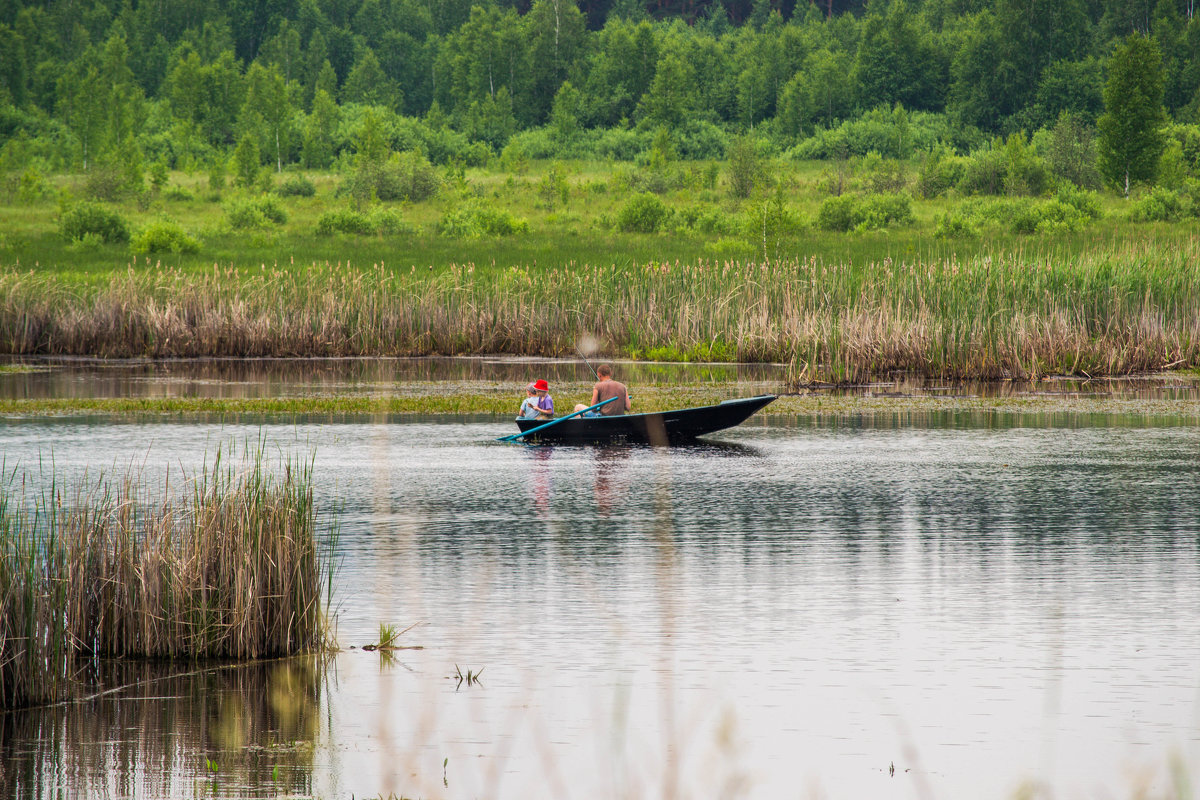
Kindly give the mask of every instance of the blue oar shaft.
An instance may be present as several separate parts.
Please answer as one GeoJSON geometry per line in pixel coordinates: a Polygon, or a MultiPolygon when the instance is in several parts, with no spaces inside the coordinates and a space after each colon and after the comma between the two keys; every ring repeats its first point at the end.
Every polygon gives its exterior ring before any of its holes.
{"type": "Polygon", "coordinates": [[[543,425],[533,428],[529,430],[503,437],[498,437],[497,441],[513,441],[553,426],[572,418],[579,416],[588,412],[599,408],[619,398],[613,397],[589,407],[553,420],[543,425]]]}

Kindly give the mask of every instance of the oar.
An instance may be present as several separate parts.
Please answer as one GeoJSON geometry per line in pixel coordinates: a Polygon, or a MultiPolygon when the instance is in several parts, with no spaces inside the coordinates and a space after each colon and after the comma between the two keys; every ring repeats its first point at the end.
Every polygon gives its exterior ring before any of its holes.
{"type": "Polygon", "coordinates": [[[514,441],[558,424],[572,418],[601,407],[619,398],[613,397],[589,407],[553,420],[543,425],[538,426],[529,430],[503,437],[498,437],[497,441],[514,441]]]}

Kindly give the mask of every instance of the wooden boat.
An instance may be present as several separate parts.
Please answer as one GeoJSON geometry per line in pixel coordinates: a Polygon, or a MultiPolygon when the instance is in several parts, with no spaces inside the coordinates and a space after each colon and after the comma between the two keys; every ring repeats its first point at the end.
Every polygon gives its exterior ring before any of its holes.
{"type": "MultiPolygon", "coordinates": [[[[525,441],[556,442],[621,442],[662,444],[692,440],[700,436],[738,425],[777,398],[774,394],[755,397],[729,400],[713,405],[660,412],[566,419],[529,436],[525,441]]],[[[522,432],[547,425],[545,421],[518,419],[517,424],[522,432]]]]}

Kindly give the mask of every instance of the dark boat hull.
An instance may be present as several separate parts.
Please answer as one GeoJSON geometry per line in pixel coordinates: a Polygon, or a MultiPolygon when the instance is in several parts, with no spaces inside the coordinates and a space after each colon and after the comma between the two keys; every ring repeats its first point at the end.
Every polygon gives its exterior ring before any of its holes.
{"type": "MultiPolygon", "coordinates": [[[[554,442],[620,442],[664,444],[691,440],[703,435],[738,425],[760,409],[777,398],[773,394],[750,398],[730,400],[714,405],[652,413],[594,417],[578,417],[566,420],[527,437],[525,441],[554,442]]],[[[518,419],[517,424],[522,432],[547,424],[543,421],[518,419]]]]}

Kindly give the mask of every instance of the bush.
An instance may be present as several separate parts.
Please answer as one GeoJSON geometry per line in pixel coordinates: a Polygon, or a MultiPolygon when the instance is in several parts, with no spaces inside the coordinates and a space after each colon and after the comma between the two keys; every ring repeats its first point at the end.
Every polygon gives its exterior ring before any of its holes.
{"type": "Polygon", "coordinates": [[[350,209],[340,209],[323,213],[318,220],[316,230],[318,236],[328,236],[338,233],[367,235],[375,232],[375,228],[366,215],[350,209]]]}
{"type": "Polygon", "coordinates": [[[142,255],[167,252],[179,254],[199,252],[200,247],[199,241],[187,233],[179,224],[169,220],[160,220],[149,225],[132,238],[131,247],[133,253],[142,255]]]}
{"type": "Polygon", "coordinates": [[[387,208],[378,208],[369,215],[368,220],[370,227],[380,235],[402,235],[411,236],[417,233],[417,227],[405,220],[402,215],[397,209],[387,208]]]}
{"type": "Polygon", "coordinates": [[[675,216],[678,223],[687,229],[706,234],[718,234],[722,235],[734,233],[738,226],[735,220],[718,209],[710,206],[694,205],[675,211],[675,216]]]}
{"type": "Polygon", "coordinates": [[[1130,213],[1130,219],[1136,222],[1172,222],[1188,215],[1190,205],[1184,197],[1179,194],[1160,187],[1155,187],[1149,194],[1136,201],[1130,213]]]}
{"type": "Polygon", "coordinates": [[[909,183],[904,166],[900,161],[891,158],[885,159],[877,153],[871,152],[863,160],[862,169],[865,174],[866,186],[870,192],[891,194],[903,191],[907,188],[909,183]]]}
{"type": "Polygon", "coordinates": [[[882,229],[893,223],[903,225],[912,223],[913,217],[910,197],[902,194],[873,194],[862,198],[855,208],[855,228],[861,230],[869,230],[882,229]]]}
{"type": "Polygon", "coordinates": [[[618,214],[617,228],[624,232],[652,233],[665,229],[672,213],[670,208],[653,193],[643,192],[630,199],[618,214]]]}
{"type": "Polygon", "coordinates": [[[684,125],[679,134],[678,151],[680,158],[691,161],[702,160],[717,160],[724,159],[729,145],[728,137],[722,128],[708,121],[690,118],[684,125]]]}
{"type": "Polygon", "coordinates": [[[949,154],[942,148],[937,148],[922,155],[915,186],[917,194],[924,199],[933,199],[941,196],[957,185],[963,178],[965,170],[965,160],[949,154]]]}
{"type": "Polygon", "coordinates": [[[829,231],[872,230],[884,228],[891,224],[910,224],[913,220],[910,197],[902,194],[872,194],[860,198],[850,195],[830,197],[823,201],[817,217],[817,226],[829,231]]]}
{"type": "Polygon", "coordinates": [[[32,167],[28,167],[22,173],[17,181],[17,195],[19,200],[24,203],[31,203],[50,198],[53,193],[51,185],[39,171],[32,167]]]}
{"type": "Polygon", "coordinates": [[[196,198],[194,193],[187,189],[179,186],[168,186],[163,192],[163,199],[170,201],[179,201],[181,202],[194,201],[196,198]]]}
{"type": "Polygon", "coordinates": [[[954,123],[945,113],[911,112],[898,107],[890,108],[883,106],[867,112],[857,119],[845,121],[834,129],[818,129],[813,136],[801,141],[787,153],[790,157],[798,160],[834,159],[865,155],[873,150],[885,157],[907,159],[916,151],[928,150],[941,143],[961,149],[973,145],[978,138],[978,132],[954,123]]]}
{"type": "Polygon", "coordinates": [[[116,201],[128,197],[137,187],[131,184],[130,177],[115,164],[108,163],[94,166],[88,172],[86,177],[83,191],[86,196],[92,199],[104,201],[116,201]]]}
{"type": "Polygon", "coordinates": [[[1004,151],[1007,163],[1005,172],[1004,187],[1008,195],[1031,196],[1041,196],[1045,194],[1050,185],[1051,175],[1044,160],[1035,153],[1033,148],[1026,141],[1023,133],[1014,133],[1009,136],[1006,142],[1004,151]]]}
{"type": "Polygon", "coordinates": [[[287,219],[286,213],[275,198],[268,196],[253,198],[239,198],[228,203],[224,209],[230,225],[234,230],[248,230],[265,228],[286,223],[287,219]]]}
{"type": "Polygon", "coordinates": [[[962,176],[957,187],[960,193],[966,195],[1001,195],[1004,191],[1008,165],[1008,158],[1003,150],[989,149],[974,152],[964,165],[962,176]]]}
{"type": "Polygon", "coordinates": [[[1090,219],[1072,205],[1054,199],[1042,202],[1029,203],[1019,207],[1012,224],[1014,232],[1022,234],[1050,233],[1081,230],[1090,219]]]}
{"type": "Polygon", "coordinates": [[[515,217],[508,212],[477,203],[469,203],[447,211],[437,225],[439,234],[450,237],[467,239],[488,236],[507,236],[528,233],[528,222],[515,217]]]}
{"type": "Polygon", "coordinates": [[[120,215],[97,203],[84,201],[67,210],[62,216],[60,222],[60,232],[69,241],[83,240],[86,235],[92,235],[107,243],[121,243],[129,240],[129,232],[127,223],[120,215]]]}
{"type": "Polygon", "coordinates": [[[853,195],[829,196],[822,203],[817,216],[817,224],[820,229],[846,232],[855,226],[855,209],[858,202],[853,195]]]}
{"type": "Polygon", "coordinates": [[[315,195],[315,186],[311,180],[302,175],[294,175],[285,180],[276,191],[281,196],[288,196],[311,197],[315,195]]]}
{"type": "Polygon", "coordinates": [[[936,219],[934,233],[935,238],[944,239],[970,238],[976,235],[976,230],[967,219],[957,213],[952,212],[944,215],[938,215],[936,219]]]}
{"type": "Polygon", "coordinates": [[[1056,200],[1071,206],[1091,220],[1099,219],[1103,214],[1098,195],[1093,191],[1081,189],[1071,183],[1065,183],[1056,194],[1056,200]]]}
{"type": "Polygon", "coordinates": [[[638,155],[649,148],[652,134],[648,131],[641,131],[618,128],[601,130],[597,132],[594,148],[596,157],[607,160],[633,162],[638,155]]]}
{"type": "Polygon", "coordinates": [[[735,197],[744,199],[750,196],[756,183],[762,178],[763,168],[759,160],[755,149],[753,140],[746,136],[740,136],[735,139],[728,148],[729,175],[730,192],[735,197]]]}
{"type": "Polygon", "coordinates": [[[413,202],[420,202],[436,194],[442,184],[436,171],[428,159],[420,152],[410,151],[393,155],[385,163],[369,162],[360,164],[344,180],[338,193],[347,194],[362,202],[374,199],[385,201],[407,200],[413,202]]]}

